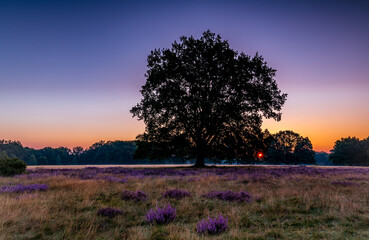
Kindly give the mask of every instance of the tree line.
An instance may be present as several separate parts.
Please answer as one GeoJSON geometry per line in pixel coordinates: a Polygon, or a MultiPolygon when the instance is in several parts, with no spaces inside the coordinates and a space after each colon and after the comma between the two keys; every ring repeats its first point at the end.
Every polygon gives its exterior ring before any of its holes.
{"type": "MultiPolygon", "coordinates": [[[[261,141],[249,141],[252,145],[244,146],[245,150],[249,150],[243,155],[243,158],[230,157],[218,158],[208,158],[204,161],[208,164],[253,164],[257,163],[272,164],[307,164],[330,165],[369,166],[369,137],[361,140],[355,137],[342,138],[336,141],[334,146],[330,154],[325,152],[314,152],[309,138],[300,135],[292,131],[281,131],[275,134],[270,134],[267,130],[263,132],[261,141]]],[[[29,165],[76,165],[99,164],[182,164],[188,163],[193,164],[195,159],[179,157],[175,155],[152,155],[153,152],[158,152],[157,146],[147,142],[133,141],[100,141],[93,144],[89,147],[85,149],[79,146],[71,149],[65,147],[36,149],[22,146],[21,142],[17,141],[12,141],[0,140],[0,159],[9,158],[18,158],[24,161],[29,165]]]]}
{"type": "Polygon", "coordinates": [[[133,141],[102,141],[95,143],[86,149],[79,146],[72,149],[64,147],[53,148],[47,147],[40,149],[35,149],[27,147],[23,147],[19,141],[12,141],[0,140],[0,159],[7,158],[18,158],[24,161],[29,165],[66,165],[89,164],[131,164],[136,163],[132,156],[137,147],[133,141]]]}

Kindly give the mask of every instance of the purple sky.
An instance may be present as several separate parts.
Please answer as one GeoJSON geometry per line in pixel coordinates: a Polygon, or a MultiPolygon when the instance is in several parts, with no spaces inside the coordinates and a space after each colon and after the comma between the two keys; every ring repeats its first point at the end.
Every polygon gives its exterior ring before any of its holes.
{"type": "Polygon", "coordinates": [[[165,1],[133,1],[127,4],[120,1],[64,1],[36,0],[28,1],[2,0],[0,7],[0,139],[20,140],[24,145],[38,148],[48,146],[87,146],[98,140],[131,140],[144,129],[144,125],[131,117],[129,110],[140,98],[140,86],[145,82],[146,57],[154,48],[165,48],[182,35],[199,37],[207,28],[228,40],[233,49],[253,55],[258,51],[273,68],[277,69],[277,81],[282,91],[290,94],[282,112],[282,122],[266,121],[264,126],[273,132],[290,129],[310,138],[316,150],[329,150],[337,139],[348,136],[367,137],[369,133],[369,3],[365,1],[165,1]]]}

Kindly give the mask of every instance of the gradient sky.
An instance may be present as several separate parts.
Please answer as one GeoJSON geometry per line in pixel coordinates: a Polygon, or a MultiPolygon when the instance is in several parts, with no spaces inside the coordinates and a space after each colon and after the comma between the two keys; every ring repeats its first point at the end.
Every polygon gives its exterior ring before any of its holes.
{"type": "Polygon", "coordinates": [[[369,136],[369,6],[368,1],[182,1],[134,1],[127,3],[120,1],[82,1],[34,0],[30,1],[0,0],[0,139],[20,140],[25,146],[37,148],[65,146],[70,147],[79,145],[86,147],[99,140],[132,140],[144,130],[144,125],[132,117],[128,110],[142,98],[139,91],[145,81],[146,59],[151,49],[168,47],[182,35],[199,37],[205,30],[209,29],[227,39],[233,49],[253,55],[258,51],[273,68],[277,69],[277,81],[282,91],[289,94],[282,112],[282,119],[279,123],[267,119],[262,126],[274,133],[280,130],[292,130],[310,138],[316,151],[329,151],[340,137],[355,136],[361,138],[369,136]]]}

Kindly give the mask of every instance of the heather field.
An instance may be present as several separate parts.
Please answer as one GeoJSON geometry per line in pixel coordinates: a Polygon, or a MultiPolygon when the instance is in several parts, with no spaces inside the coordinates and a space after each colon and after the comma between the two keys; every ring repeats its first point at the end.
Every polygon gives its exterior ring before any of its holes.
{"type": "Polygon", "coordinates": [[[236,239],[369,239],[369,168],[328,168],[293,166],[247,166],[197,169],[191,168],[130,168],[116,167],[98,168],[94,167],[62,169],[29,169],[25,174],[13,177],[0,177],[0,239],[236,239]]]}

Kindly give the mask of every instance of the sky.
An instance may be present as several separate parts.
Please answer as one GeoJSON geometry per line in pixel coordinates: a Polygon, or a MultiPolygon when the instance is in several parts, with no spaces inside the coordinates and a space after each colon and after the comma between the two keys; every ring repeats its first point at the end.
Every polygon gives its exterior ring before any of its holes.
{"type": "Polygon", "coordinates": [[[133,118],[129,111],[141,98],[139,91],[144,82],[148,55],[154,48],[167,48],[182,35],[198,37],[208,29],[229,41],[231,48],[252,56],[257,52],[277,71],[276,80],[280,89],[289,96],[283,108],[281,121],[265,120],[262,127],[273,133],[283,130],[292,130],[310,139],[315,151],[330,151],[338,138],[350,136],[364,138],[369,136],[369,1],[277,1],[271,0],[247,1],[120,1],[19,0],[0,0],[0,139],[21,141],[23,145],[36,148],[65,146],[69,147],[80,146],[87,147],[100,140],[134,140],[136,135],[144,132],[144,124],[133,118]]]}

